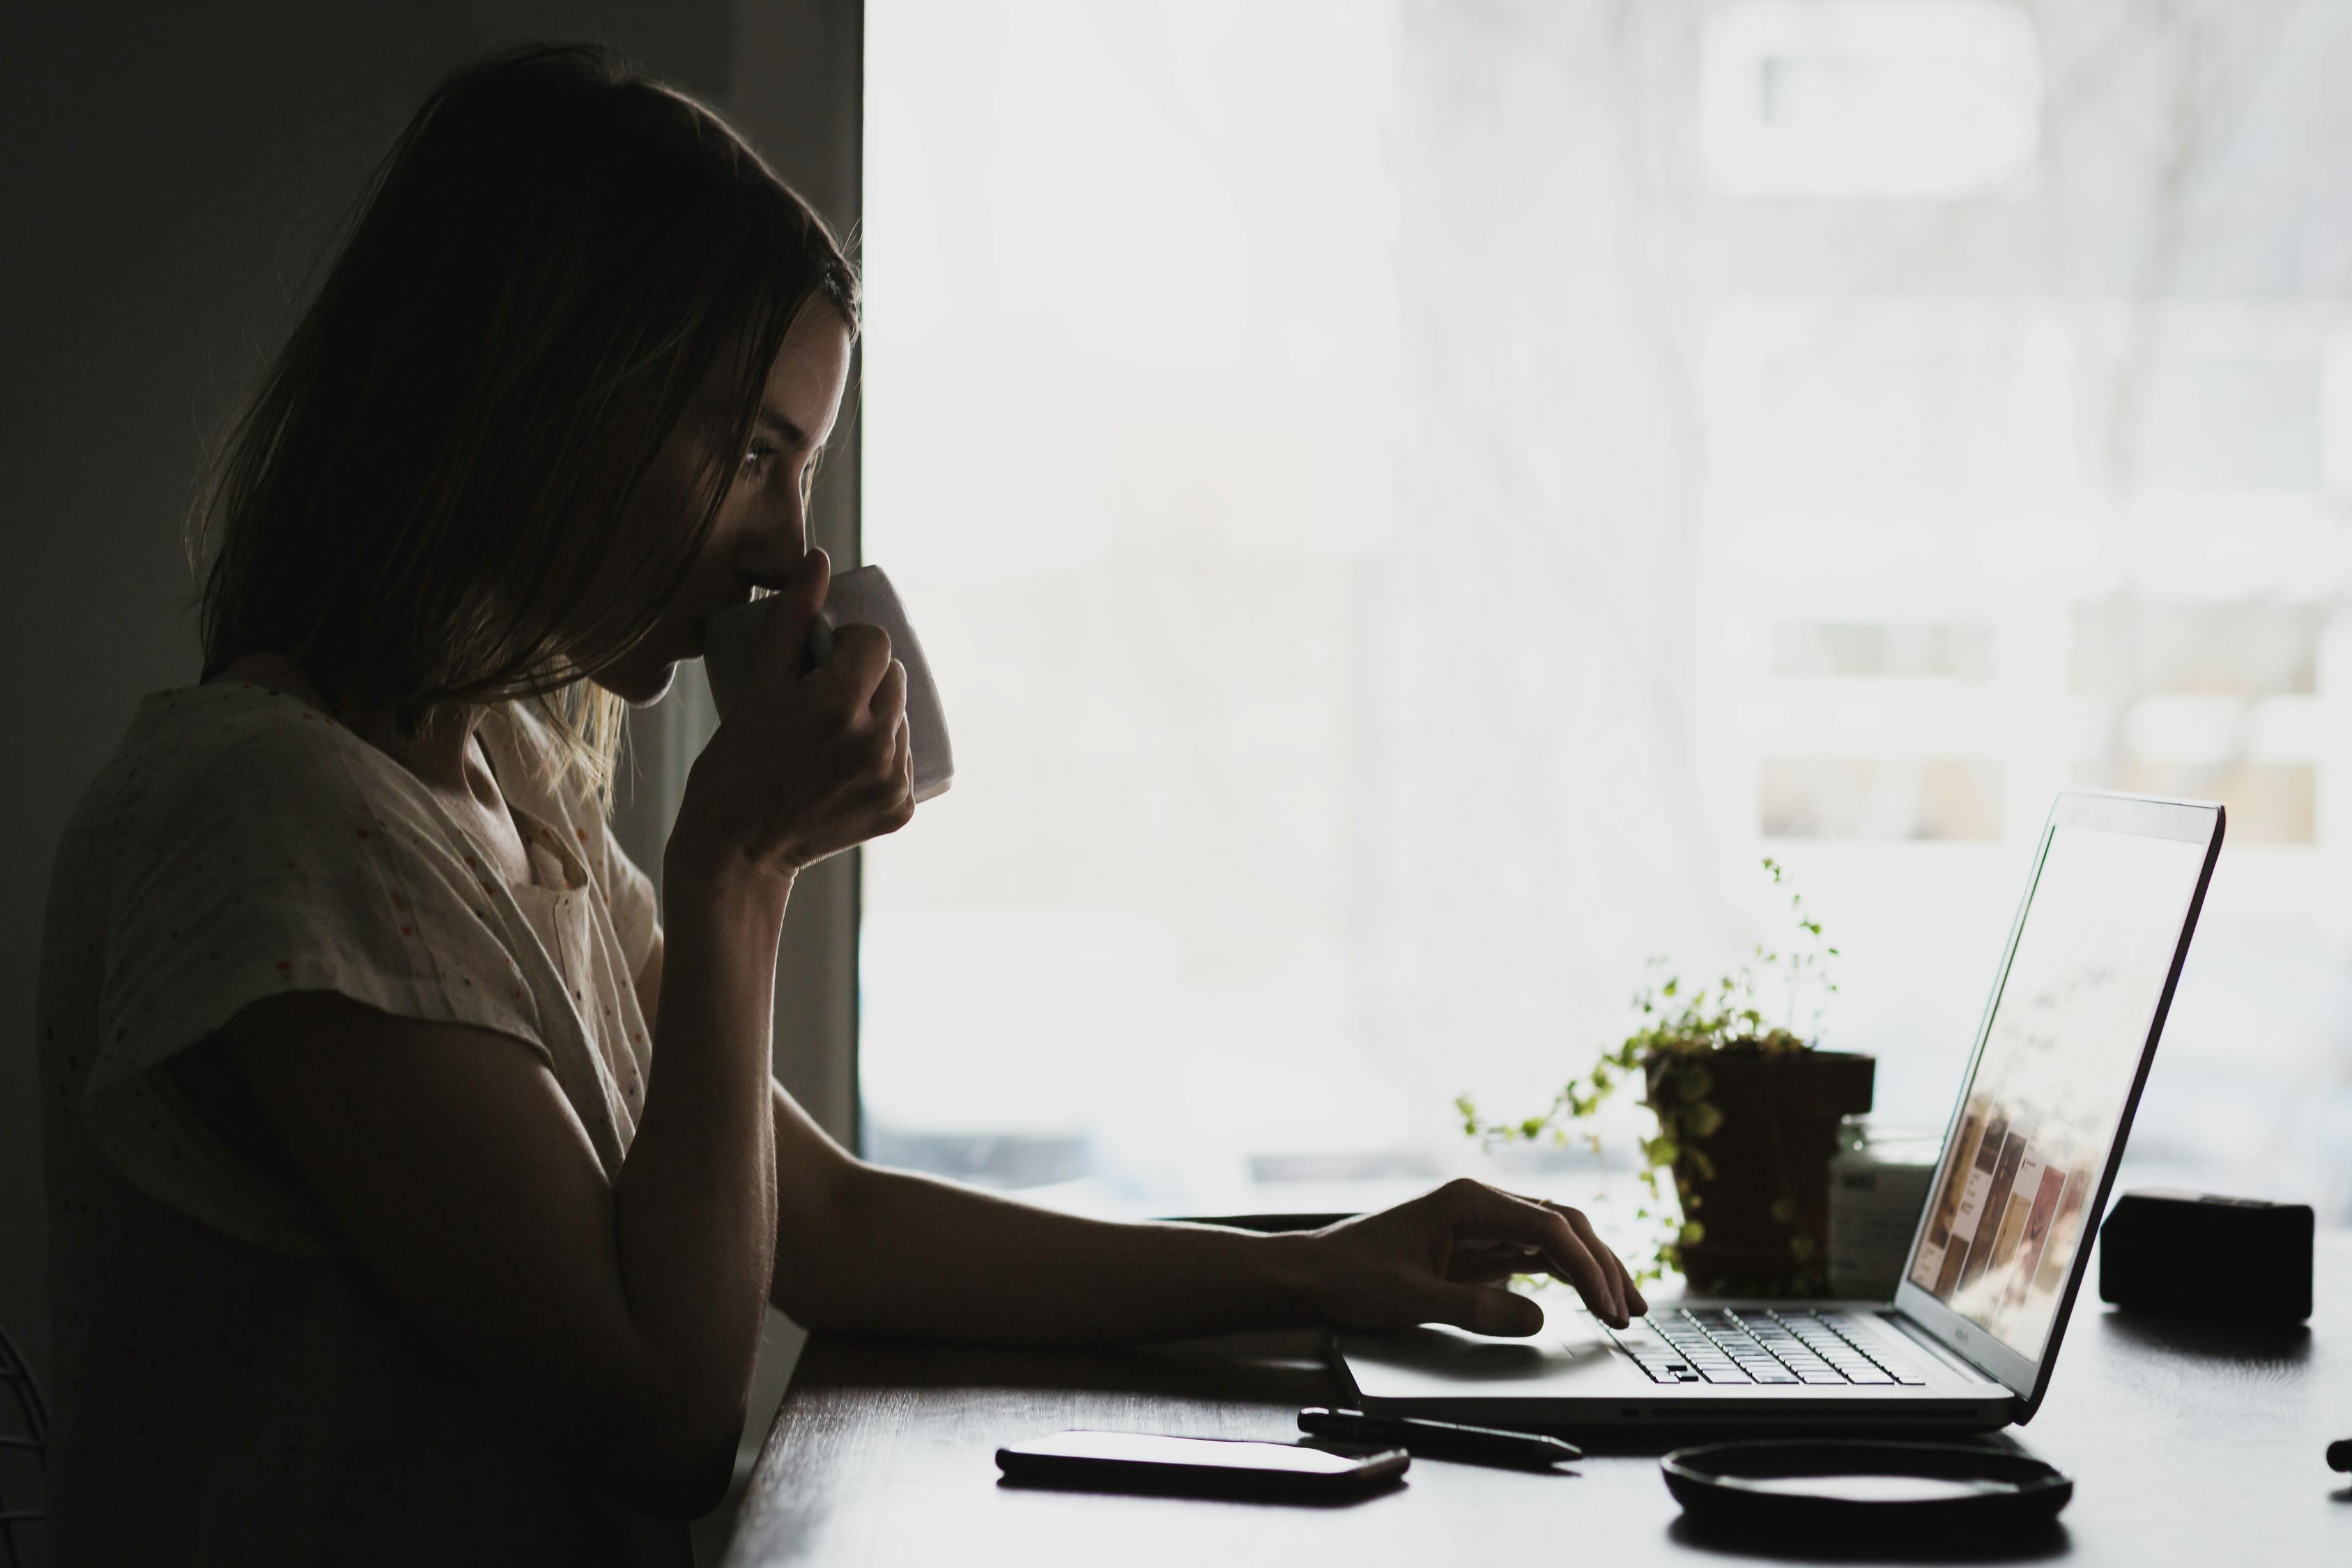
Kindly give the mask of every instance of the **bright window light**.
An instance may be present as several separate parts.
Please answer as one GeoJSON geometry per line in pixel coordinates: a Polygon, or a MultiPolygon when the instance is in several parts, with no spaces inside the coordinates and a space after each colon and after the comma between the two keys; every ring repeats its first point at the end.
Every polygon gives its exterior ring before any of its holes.
{"type": "Polygon", "coordinates": [[[1918,0],[1717,6],[1428,5],[1360,0],[870,0],[863,454],[865,550],[903,589],[955,724],[957,784],[866,856],[859,1064],[869,1153],[1103,1214],[1298,1212],[1384,1201],[1465,1170],[1585,1200],[1609,1177],[1573,1146],[1501,1166],[1465,1143],[1451,1100],[1530,1110],[1612,1038],[1651,953],[1708,974],[1780,932],[1758,859],[1780,858],[1844,952],[1829,1043],[1877,1054],[1880,1122],[1940,1129],[2052,795],[2076,784],[2222,798],[2231,837],[2133,1146],[2146,1175],[2352,1207],[2352,618],[2344,615],[2352,421],[2336,102],[2352,60],[2352,11],[2303,10],[2289,48],[2253,7],[2040,7],[1918,0]],[[2189,88],[2231,111],[2184,115],[2189,88]]]}
{"type": "Polygon", "coordinates": [[[2038,41],[2024,7],[2000,0],[1752,0],[1719,10],[1706,22],[1702,48],[1702,133],[1708,173],[1717,190],[1738,196],[1956,199],[2026,194],[2036,170],[2042,97],[2038,41]]]}

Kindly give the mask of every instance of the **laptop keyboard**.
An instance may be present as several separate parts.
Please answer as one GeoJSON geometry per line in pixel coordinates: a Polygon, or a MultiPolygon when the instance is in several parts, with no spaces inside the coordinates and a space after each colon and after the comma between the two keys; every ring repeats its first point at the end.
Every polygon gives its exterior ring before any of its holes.
{"type": "Polygon", "coordinates": [[[1916,1364],[1891,1355],[1875,1344],[1868,1347],[1840,1331],[1834,1317],[1801,1310],[1777,1310],[1720,1308],[1662,1310],[1612,1335],[1656,1384],[1827,1385],[1925,1385],[1926,1379],[1916,1364]]]}

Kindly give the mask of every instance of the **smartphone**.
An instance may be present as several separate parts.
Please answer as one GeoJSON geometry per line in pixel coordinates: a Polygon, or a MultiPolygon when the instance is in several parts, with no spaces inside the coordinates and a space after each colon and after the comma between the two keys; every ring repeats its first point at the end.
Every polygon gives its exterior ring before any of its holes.
{"type": "Polygon", "coordinates": [[[1098,1490],[1324,1500],[1350,1499],[1396,1483],[1409,1467],[1409,1455],[1402,1448],[1337,1450],[1286,1443],[1072,1430],[999,1448],[996,1458],[1004,1483],[1098,1490]]]}
{"type": "MultiPolygon", "coordinates": [[[[953,777],[952,752],[938,689],[904,607],[886,573],[869,564],[834,576],[818,619],[812,626],[802,656],[810,668],[829,663],[835,628],[852,624],[875,624],[889,636],[893,656],[905,666],[913,799],[919,805],[948,790],[953,777]]],[[[779,600],[764,598],[714,614],[707,629],[705,660],[713,697],[722,718],[747,676],[761,642],[761,629],[767,616],[782,613],[779,600]]]]}

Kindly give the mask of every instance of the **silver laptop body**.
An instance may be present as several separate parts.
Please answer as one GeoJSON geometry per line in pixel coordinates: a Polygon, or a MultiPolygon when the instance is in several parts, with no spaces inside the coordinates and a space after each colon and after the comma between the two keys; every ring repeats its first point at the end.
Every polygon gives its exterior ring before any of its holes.
{"type": "Polygon", "coordinates": [[[2029,1420],[2043,1397],[2090,1250],[2085,1245],[2105,1204],[2221,843],[2225,816],[2220,805],[2072,791],[2059,796],[2045,824],[1895,1300],[1891,1302],[1688,1300],[1660,1304],[1624,1331],[1611,1331],[1559,1289],[1546,1298],[1547,1329],[1531,1340],[1491,1339],[1444,1327],[1334,1336],[1334,1360],[1361,1407],[1452,1420],[1527,1427],[1882,1426],[1979,1431],[2029,1420]]]}

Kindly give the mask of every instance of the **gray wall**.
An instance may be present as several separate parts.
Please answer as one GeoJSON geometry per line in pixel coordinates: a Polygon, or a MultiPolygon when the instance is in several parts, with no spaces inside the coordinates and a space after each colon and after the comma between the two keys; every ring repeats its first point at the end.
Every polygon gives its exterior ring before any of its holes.
{"type": "MultiPolygon", "coordinates": [[[[194,679],[191,578],[177,531],[206,437],[281,333],[320,237],[438,74],[493,44],[524,37],[596,38],[623,46],[655,71],[728,108],[782,174],[845,226],[856,217],[859,6],[836,0],[666,0],[659,5],[519,0],[104,5],[43,1],[0,10],[0,624],[7,639],[6,754],[0,826],[0,1316],[38,1368],[47,1367],[46,1243],[31,1021],[46,882],[58,830],[143,693],[194,679]]],[[[780,1014],[780,1068],[838,1130],[850,1120],[847,1058],[854,868],[845,858],[800,900],[786,961],[796,995],[780,1014]]],[[[648,778],[628,826],[641,858],[659,842],[676,769],[648,778]]],[[[844,557],[856,558],[855,464],[825,500],[822,532],[844,557]]]]}

